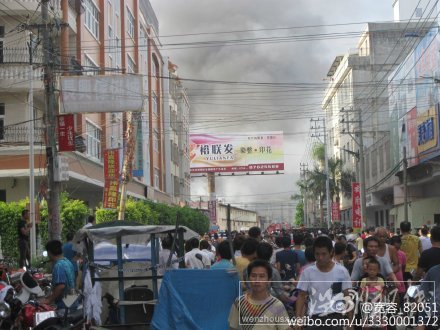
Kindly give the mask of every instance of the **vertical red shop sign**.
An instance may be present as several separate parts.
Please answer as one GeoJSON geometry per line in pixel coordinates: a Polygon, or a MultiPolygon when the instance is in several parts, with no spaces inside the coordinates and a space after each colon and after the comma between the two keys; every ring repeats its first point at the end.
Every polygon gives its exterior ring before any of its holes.
{"type": "Polygon", "coordinates": [[[105,208],[112,209],[116,209],[117,207],[118,200],[119,184],[119,180],[107,180],[105,181],[104,194],[103,207],[105,208]]]}
{"type": "Polygon", "coordinates": [[[360,193],[360,183],[356,182],[352,182],[352,225],[353,229],[356,228],[362,228],[362,214],[361,210],[360,193]]]}
{"type": "Polygon", "coordinates": [[[119,188],[119,149],[106,149],[104,152],[104,172],[105,182],[103,202],[103,207],[110,209],[116,209],[117,208],[119,188]]]}
{"type": "Polygon", "coordinates": [[[58,138],[59,150],[60,152],[67,151],[75,151],[74,125],[74,114],[66,114],[57,116],[58,138]]]}
{"type": "Polygon", "coordinates": [[[104,152],[104,176],[106,180],[113,179],[118,180],[119,178],[119,149],[106,149],[104,152]]]}

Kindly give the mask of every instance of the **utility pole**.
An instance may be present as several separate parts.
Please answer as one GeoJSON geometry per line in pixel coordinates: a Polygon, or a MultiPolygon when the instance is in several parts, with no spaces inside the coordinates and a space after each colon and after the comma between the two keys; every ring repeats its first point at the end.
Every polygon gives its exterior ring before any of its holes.
{"type": "Polygon", "coordinates": [[[342,107],[341,112],[345,112],[350,113],[354,112],[358,114],[358,119],[353,121],[347,120],[343,120],[341,121],[347,125],[347,130],[342,132],[342,134],[348,134],[354,141],[357,145],[359,149],[358,159],[359,163],[359,174],[358,176],[361,192],[360,191],[361,205],[362,229],[365,229],[367,219],[366,212],[366,178],[365,167],[364,148],[363,137],[362,110],[360,109],[353,109],[347,110],[342,107]],[[350,132],[348,128],[350,123],[357,124],[358,126],[358,132],[350,132]]]}
{"type": "Polygon", "coordinates": [[[363,230],[367,223],[366,208],[366,183],[364,149],[363,139],[362,118],[362,110],[357,108],[358,116],[358,124],[359,130],[358,135],[359,141],[358,146],[359,144],[359,166],[360,174],[361,182],[360,180],[361,196],[361,204],[362,226],[363,230]]]}
{"type": "Polygon", "coordinates": [[[124,157],[124,161],[122,173],[121,196],[119,209],[118,220],[125,220],[125,214],[127,194],[127,185],[131,178],[132,174],[132,164],[134,156],[135,142],[135,137],[133,117],[132,112],[127,112],[127,126],[126,145],[126,149],[124,157]]]}
{"type": "Polygon", "coordinates": [[[308,190],[307,184],[308,186],[307,179],[307,170],[308,172],[307,164],[300,163],[300,175],[301,179],[305,185],[305,191],[303,194],[303,213],[304,225],[307,227],[309,227],[308,221],[308,217],[307,202],[308,204],[307,197],[308,190]]]}
{"type": "Polygon", "coordinates": [[[408,165],[406,153],[406,146],[403,146],[403,174],[404,194],[404,221],[407,222],[408,220],[408,195],[407,176],[407,169],[408,165]]]}
{"type": "Polygon", "coordinates": [[[52,40],[50,31],[52,26],[49,21],[49,17],[48,6],[49,0],[42,0],[41,4],[42,18],[42,30],[44,58],[44,75],[45,97],[46,105],[45,109],[46,143],[47,172],[48,176],[48,192],[47,196],[48,208],[48,225],[49,239],[61,239],[60,204],[60,198],[61,186],[60,182],[55,181],[55,173],[58,154],[56,142],[56,119],[55,96],[55,79],[53,71],[54,68],[52,40]]]}
{"type": "Polygon", "coordinates": [[[327,218],[327,226],[329,230],[331,226],[331,215],[330,196],[329,175],[328,157],[327,142],[326,120],[325,118],[324,118],[323,119],[324,142],[324,148],[325,162],[326,182],[326,198],[327,218]]]}
{"type": "Polygon", "coordinates": [[[31,259],[35,261],[36,255],[36,234],[35,195],[34,166],[34,120],[33,97],[33,58],[34,44],[33,35],[30,31],[29,35],[30,39],[28,44],[29,56],[29,84],[28,105],[29,127],[29,215],[30,223],[32,224],[30,236],[30,245],[31,259]]]}
{"type": "Polygon", "coordinates": [[[323,134],[324,154],[325,162],[324,167],[325,165],[326,187],[326,205],[327,211],[326,218],[327,228],[330,229],[331,225],[331,219],[330,196],[329,174],[328,161],[327,141],[326,122],[326,118],[319,118],[317,119],[310,119],[315,125],[311,127],[316,133],[314,133],[310,136],[320,138],[323,134]],[[322,122],[322,126],[315,126],[317,122],[322,122]]]}

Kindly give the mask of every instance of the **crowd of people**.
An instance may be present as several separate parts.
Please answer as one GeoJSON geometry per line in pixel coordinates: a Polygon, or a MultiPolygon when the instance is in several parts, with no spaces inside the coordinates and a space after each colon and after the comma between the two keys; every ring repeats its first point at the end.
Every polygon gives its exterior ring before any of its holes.
{"type": "MultiPolygon", "coordinates": [[[[200,268],[223,269],[237,271],[241,281],[241,295],[231,308],[229,321],[231,329],[238,329],[244,320],[262,320],[261,315],[273,318],[277,314],[279,321],[291,316],[300,317],[307,315],[314,319],[340,318],[345,315],[346,299],[350,289],[358,293],[357,299],[363,302],[391,302],[397,305],[396,314],[403,311],[406,292],[409,286],[423,279],[440,283],[440,226],[424,227],[413,233],[410,222],[401,222],[399,234],[393,233],[383,227],[375,228],[356,234],[350,228],[343,232],[301,229],[274,233],[262,233],[258,227],[253,227],[246,233],[231,233],[231,241],[219,235],[205,235],[199,240],[195,238],[186,242],[185,264],[187,268],[200,268]],[[262,285],[260,281],[265,281],[270,285],[262,285]],[[332,300],[332,306],[327,305],[332,300]]],[[[440,289],[429,285],[433,282],[422,281],[422,290],[428,295],[435,295],[435,301],[440,302],[440,289]]],[[[419,314],[416,322],[420,330],[426,328],[420,318],[427,321],[426,314],[419,314]]]]}
{"type": "MultiPolygon", "coordinates": [[[[275,233],[262,232],[259,227],[251,227],[248,232],[233,232],[230,236],[217,234],[191,238],[185,242],[184,264],[186,268],[222,270],[237,274],[240,280],[240,295],[231,307],[229,318],[230,329],[238,329],[243,325],[250,329],[262,322],[269,328],[283,329],[291,327],[288,322],[292,317],[301,318],[306,315],[314,320],[340,319],[354,314],[356,310],[347,310],[347,298],[352,290],[358,293],[356,299],[362,302],[382,302],[384,298],[397,305],[396,313],[404,311],[405,294],[412,284],[421,281],[421,291],[427,297],[432,294],[434,303],[440,302],[440,285],[432,285],[440,282],[440,226],[424,227],[414,233],[409,222],[401,222],[399,233],[393,233],[382,227],[374,228],[358,233],[349,228],[342,232],[306,229],[292,230],[275,233]],[[263,320],[271,320],[269,325],[263,320]]],[[[62,305],[61,297],[75,285],[78,274],[77,260],[78,254],[72,249],[72,235],[68,235],[66,243],[51,241],[45,245],[53,265],[53,291],[46,302],[62,305]]],[[[168,236],[162,239],[159,255],[159,275],[163,275],[169,268],[178,268],[179,264],[172,237],[168,236]]],[[[26,263],[28,251],[27,242],[30,228],[24,211],[22,221],[18,224],[21,265],[26,263]]],[[[428,326],[421,321],[433,316],[418,310],[418,329],[424,329],[428,326]]],[[[94,225],[94,219],[91,215],[85,228],[94,225]]],[[[308,330],[319,326],[309,325],[308,330]]],[[[432,311],[439,311],[439,306],[432,311]]]]}

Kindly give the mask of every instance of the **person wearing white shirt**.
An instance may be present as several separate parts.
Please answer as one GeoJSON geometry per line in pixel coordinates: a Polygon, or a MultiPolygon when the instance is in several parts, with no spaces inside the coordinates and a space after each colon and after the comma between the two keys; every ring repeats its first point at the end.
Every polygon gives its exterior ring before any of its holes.
{"type": "Polygon", "coordinates": [[[86,225],[83,226],[83,228],[87,228],[95,225],[96,224],[95,219],[96,218],[92,215],[89,215],[88,217],[88,221],[86,225]]]}
{"type": "Polygon", "coordinates": [[[205,254],[208,257],[212,265],[215,261],[215,253],[213,253],[211,249],[211,245],[206,240],[202,240],[200,243],[200,248],[201,252],[205,254]]]}
{"type": "Polygon", "coordinates": [[[173,239],[169,237],[165,237],[167,238],[162,239],[162,250],[159,251],[159,255],[158,266],[159,264],[158,273],[160,275],[164,275],[166,270],[169,269],[178,269],[179,263],[178,265],[178,260],[174,252],[171,257],[171,263],[168,268],[167,265],[170,256],[173,243],[173,239]]]}
{"type": "Polygon", "coordinates": [[[207,255],[200,250],[199,247],[199,240],[196,238],[191,238],[187,243],[188,247],[192,249],[191,250],[185,254],[185,259],[186,267],[188,268],[195,269],[199,269],[210,268],[211,262],[207,255]]]}
{"type": "Polygon", "coordinates": [[[422,246],[422,251],[424,251],[432,247],[432,244],[430,238],[427,236],[429,232],[428,228],[424,227],[420,230],[420,232],[421,236],[419,238],[421,242],[422,246]]]}

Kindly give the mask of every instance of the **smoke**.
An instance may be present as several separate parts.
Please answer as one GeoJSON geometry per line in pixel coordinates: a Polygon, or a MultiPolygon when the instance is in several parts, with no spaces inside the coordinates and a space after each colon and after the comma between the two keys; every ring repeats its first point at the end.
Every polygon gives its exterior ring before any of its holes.
{"type": "MultiPolygon", "coordinates": [[[[162,54],[170,57],[171,61],[178,65],[178,74],[184,78],[236,82],[303,83],[296,87],[250,86],[183,81],[190,95],[191,109],[191,130],[198,132],[211,132],[284,131],[285,165],[285,175],[274,175],[231,177],[221,177],[216,180],[217,195],[224,201],[250,207],[259,205],[264,209],[269,201],[277,211],[280,205],[290,205],[294,212],[294,206],[290,198],[297,190],[295,182],[299,179],[299,164],[303,158],[308,137],[310,116],[317,116],[321,114],[320,104],[324,90],[326,74],[335,56],[346,53],[349,48],[356,48],[357,38],[344,38],[291,42],[273,42],[280,37],[290,38],[308,35],[305,39],[310,39],[319,34],[335,35],[335,33],[361,31],[364,25],[324,26],[329,24],[392,20],[391,1],[375,0],[363,1],[327,0],[198,0],[150,0],[158,18],[160,39],[164,47],[162,54]],[[269,38],[260,43],[251,42],[228,46],[189,48],[197,42],[252,39],[269,38]],[[209,32],[238,31],[255,30],[247,32],[205,34],[209,32]],[[318,26],[313,28],[283,29],[287,27],[312,26],[318,26]],[[195,34],[191,36],[167,37],[168,35],[195,34]],[[312,89],[303,84],[314,84],[312,89]],[[274,29],[269,31],[261,31],[261,29],[274,29]]],[[[195,177],[192,181],[191,193],[196,200],[200,195],[207,199],[207,180],[195,177]]]]}

